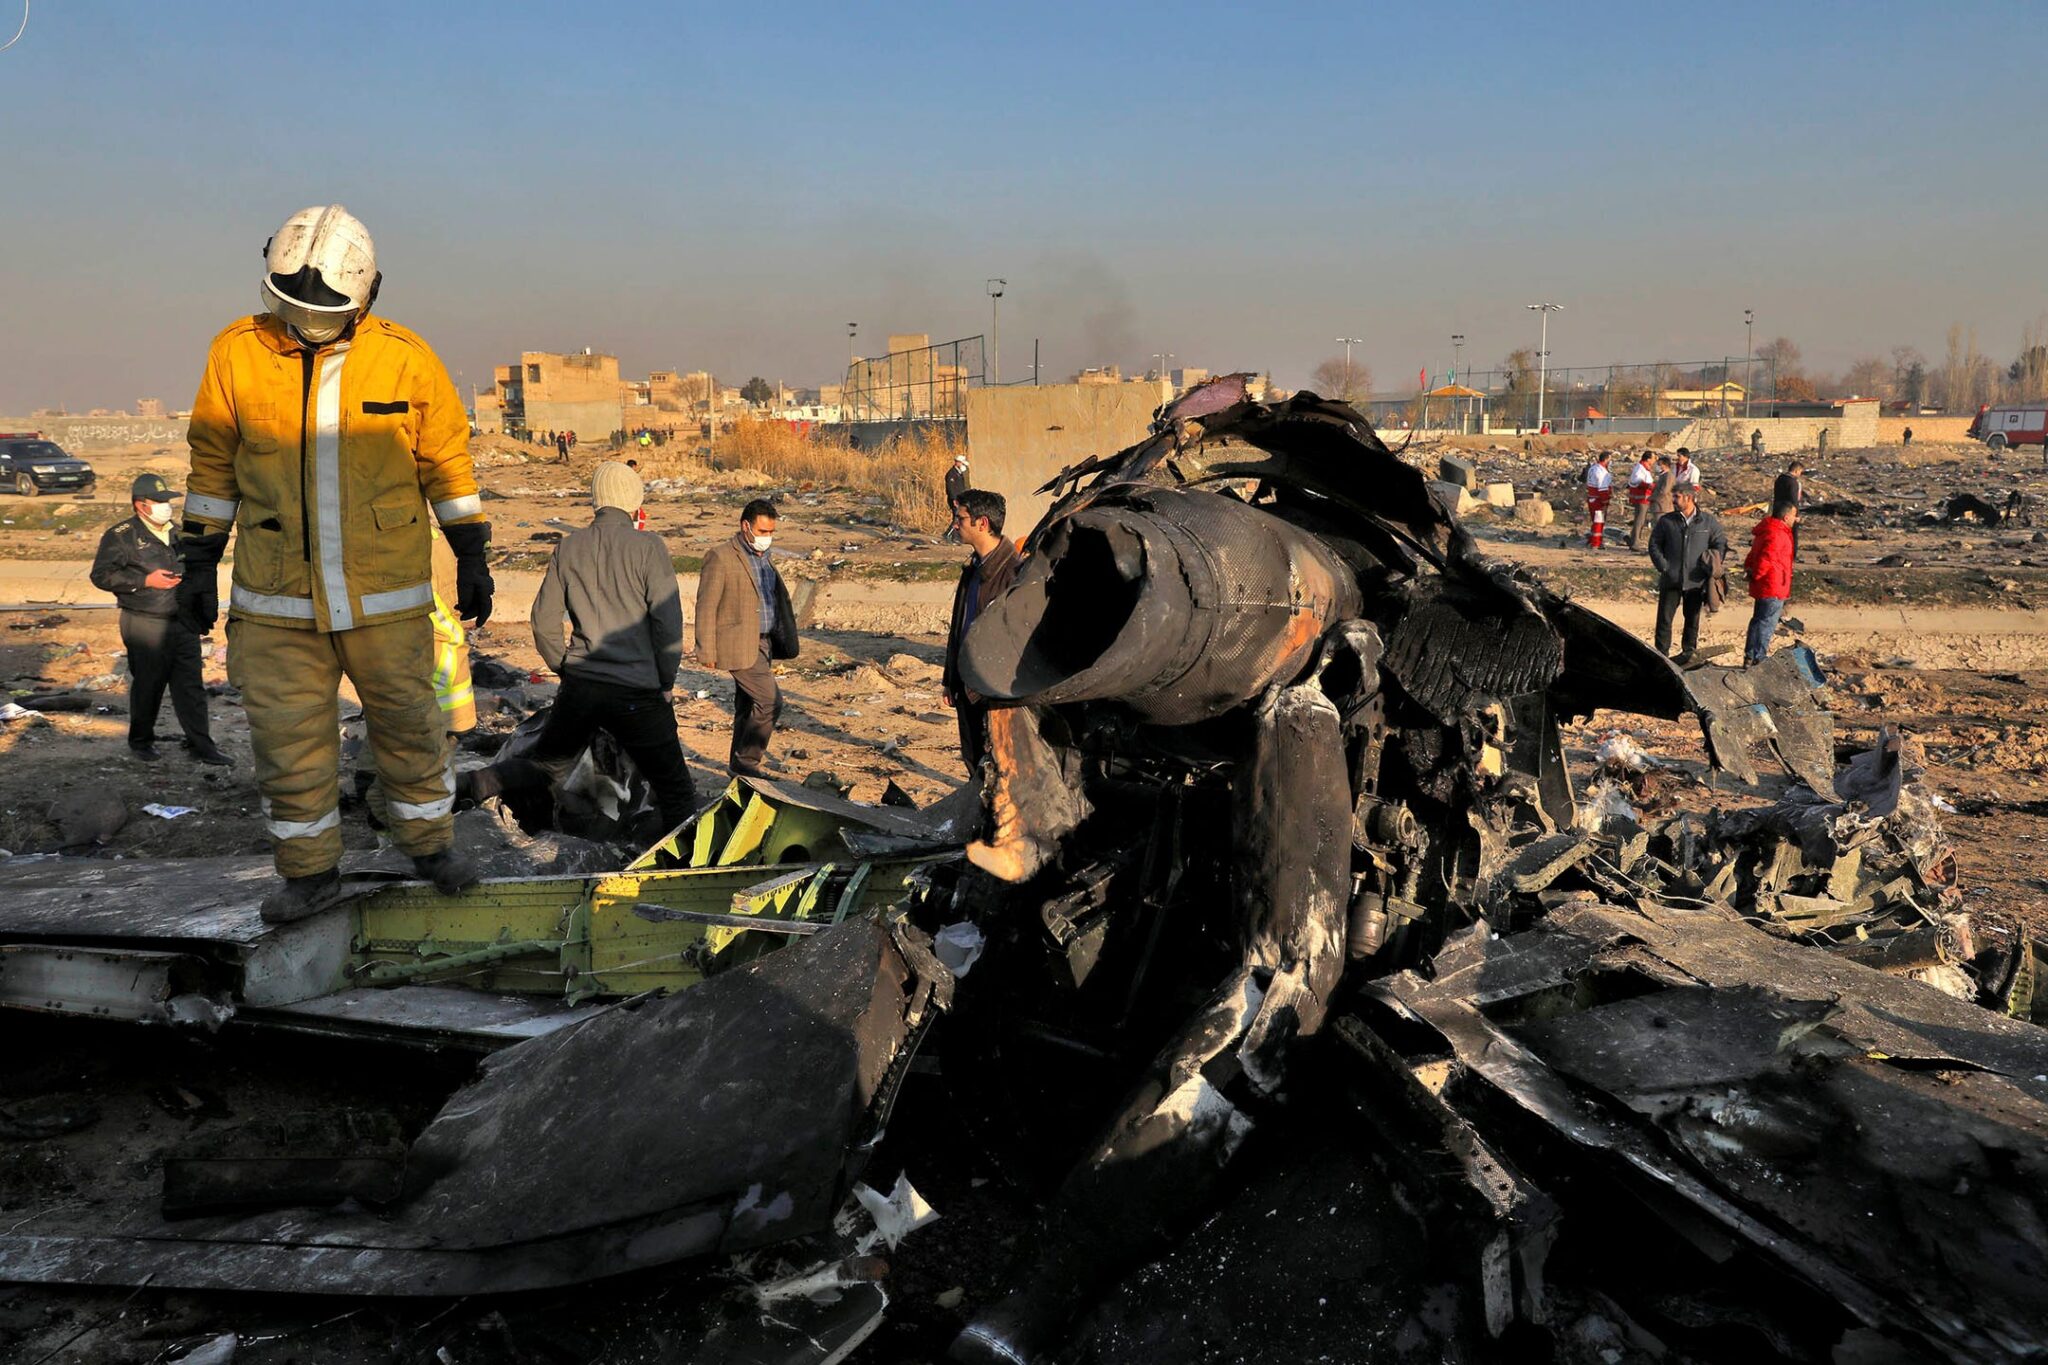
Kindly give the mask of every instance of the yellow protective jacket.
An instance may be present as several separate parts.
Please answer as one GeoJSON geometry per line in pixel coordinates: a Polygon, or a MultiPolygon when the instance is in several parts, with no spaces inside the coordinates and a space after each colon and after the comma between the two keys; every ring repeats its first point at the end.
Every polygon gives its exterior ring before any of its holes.
{"type": "Polygon", "coordinates": [[[229,325],[212,343],[190,423],[191,466],[183,518],[210,533],[238,525],[229,615],[275,625],[330,631],[430,614],[434,606],[427,512],[443,525],[484,520],[468,445],[468,417],[444,367],[424,341],[403,327],[372,315],[338,341],[308,351],[271,315],[259,314],[229,325]]]}

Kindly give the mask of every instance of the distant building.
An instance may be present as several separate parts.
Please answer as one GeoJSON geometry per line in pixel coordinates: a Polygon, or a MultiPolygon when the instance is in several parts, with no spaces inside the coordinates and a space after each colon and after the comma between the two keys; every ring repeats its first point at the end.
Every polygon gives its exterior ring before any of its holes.
{"type": "Polygon", "coordinates": [[[163,418],[166,414],[165,406],[162,400],[154,398],[141,398],[136,401],[137,416],[145,418],[163,418]]]}
{"type": "Polygon", "coordinates": [[[499,428],[509,433],[574,432],[581,442],[603,441],[625,426],[621,385],[616,356],[587,351],[569,354],[522,352],[518,364],[496,366],[493,389],[477,394],[478,424],[483,428],[487,394],[500,413],[499,428]]]}
{"type": "Polygon", "coordinates": [[[1733,381],[1725,381],[1718,385],[1701,389],[1662,389],[1657,396],[1653,417],[1667,417],[1701,415],[1715,415],[1742,406],[1746,393],[1744,386],[1733,381]]]}

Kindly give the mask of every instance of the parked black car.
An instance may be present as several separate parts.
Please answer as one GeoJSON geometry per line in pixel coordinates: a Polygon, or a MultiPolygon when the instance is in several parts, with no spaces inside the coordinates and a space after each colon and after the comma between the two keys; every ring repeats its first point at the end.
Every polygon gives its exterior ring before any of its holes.
{"type": "Polygon", "coordinates": [[[0,492],[14,492],[27,497],[46,492],[88,493],[94,489],[96,474],[86,461],[67,455],[57,444],[37,436],[0,435],[0,492]]]}

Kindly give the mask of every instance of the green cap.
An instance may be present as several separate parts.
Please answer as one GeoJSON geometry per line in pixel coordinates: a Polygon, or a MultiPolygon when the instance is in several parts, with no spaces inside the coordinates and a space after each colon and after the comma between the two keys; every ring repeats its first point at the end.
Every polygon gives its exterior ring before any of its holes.
{"type": "Polygon", "coordinates": [[[131,500],[163,501],[182,496],[171,488],[164,478],[158,474],[148,473],[137,477],[131,487],[131,500]]]}

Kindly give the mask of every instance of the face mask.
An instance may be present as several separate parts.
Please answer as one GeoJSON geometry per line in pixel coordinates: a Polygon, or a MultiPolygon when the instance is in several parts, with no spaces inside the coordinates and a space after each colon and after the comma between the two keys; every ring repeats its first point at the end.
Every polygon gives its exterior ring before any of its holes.
{"type": "Polygon", "coordinates": [[[160,525],[167,524],[171,518],[173,510],[172,505],[168,502],[158,502],[152,501],[147,504],[146,516],[154,524],[160,525]]]}
{"type": "Polygon", "coordinates": [[[753,535],[749,542],[754,552],[759,553],[766,553],[772,542],[772,535],[753,535]]]}

